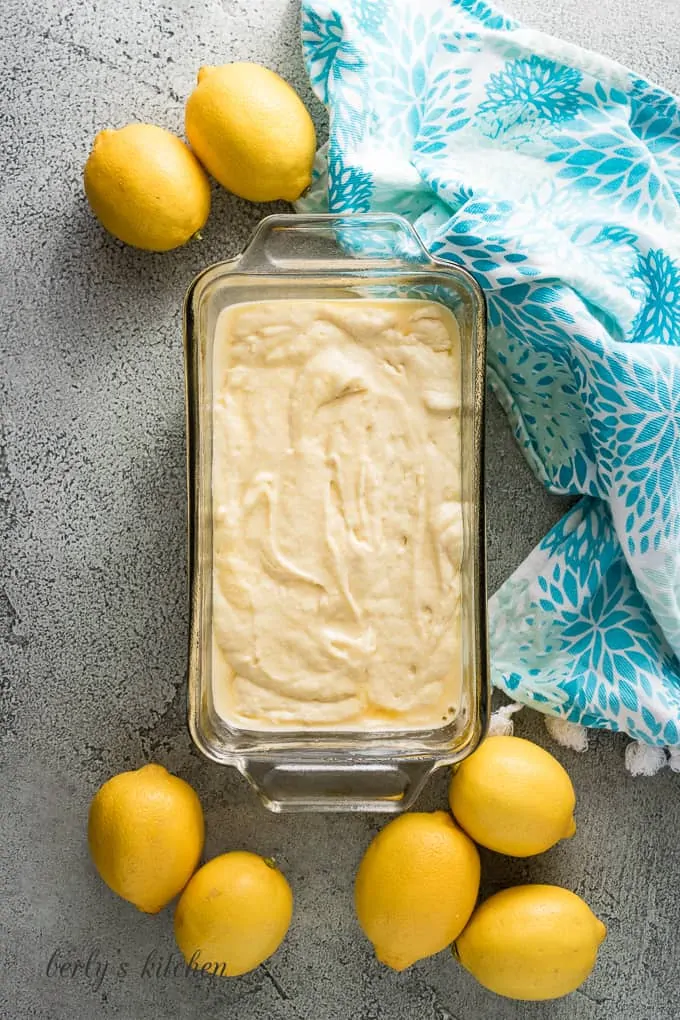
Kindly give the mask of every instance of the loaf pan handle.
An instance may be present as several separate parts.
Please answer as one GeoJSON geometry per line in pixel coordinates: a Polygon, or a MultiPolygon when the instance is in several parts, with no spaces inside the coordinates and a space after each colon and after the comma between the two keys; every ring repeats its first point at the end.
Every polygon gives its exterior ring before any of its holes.
{"type": "Polygon", "coordinates": [[[382,762],[356,764],[323,764],[300,762],[273,763],[269,760],[250,759],[239,769],[254,788],[265,807],[276,813],[312,811],[399,813],[411,807],[435,768],[433,761],[403,762],[382,762]]]}
{"type": "Polygon", "coordinates": [[[272,215],[262,220],[239,260],[239,269],[249,273],[276,274],[308,272],[358,271],[380,268],[395,270],[434,264],[413,228],[402,216],[387,214],[272,215]]]}

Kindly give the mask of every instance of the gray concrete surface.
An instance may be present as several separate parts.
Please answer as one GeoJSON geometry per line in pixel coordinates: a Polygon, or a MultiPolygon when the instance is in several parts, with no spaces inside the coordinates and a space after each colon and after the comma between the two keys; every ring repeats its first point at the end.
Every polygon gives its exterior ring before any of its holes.
{"type": "MultiPolygon", "coordinates": [[[[623,770],[623,741],[599,734],[586,757],[558,750],[577,787],[579,831],[574,841],[524,864],[485,855],[485,888],[531,879],[563,883],[585,896],[610,928],[595,974],[580,993],[556,1004],[518,1005],[486,994],[444,954],[398,976],[378,966],[358,930],[350,907],[353,872],[380,818],[335,816],[273,817],[260,808],[240,777],[203,761],[192,749],[184,723],[186,630],[185,505],[180,309],[184,288],[201,266],[237,251],[263,212],[218,192],[203,242],[164,257],[138,254],[107,238],[89,216],[81,193],[80,172],[96,129],[142,118],[180,130],[183,103],[198,65],[251,57],[282,71],[310,99],[298,46],[296,0],[120,0],[3,0],[0,33],[2,381],[0,471],[1,572],[0,609],[0,876],[0,1019],[5,1020],[161,1020],[176,1016],[240,1020],[578,1020],[678,1020],[680,831],[679,778],[667,772],[651,780],[632,780],[623,770]],[[276,856],[295,887],[296,914],[288,939],[267,968],[239,981],[203,982],[164,970],[173,953],[171,912],[145,917],[107,892],[88,861],[85,839],[86,808],[95,789],[111,772],[158,760],[196,784],[207,812],[209,855],[237,846],[276,856]],[[90,967],[71,973],[78,959],[90,967]]],[[[513,0],[507,5],[526,21],[609,53],[678,90],[679,0],[513,0]]],[[[522,558],[564,508],[534,484],[495,405],[489,411],[489,559],[494,588],[522,558]]],[[[539,719],[525,713],[518,730],[550,744],[539,719]]],[[[423,807],[442,805],[446,785],[442,775],[423,796],[423,807]]]]}

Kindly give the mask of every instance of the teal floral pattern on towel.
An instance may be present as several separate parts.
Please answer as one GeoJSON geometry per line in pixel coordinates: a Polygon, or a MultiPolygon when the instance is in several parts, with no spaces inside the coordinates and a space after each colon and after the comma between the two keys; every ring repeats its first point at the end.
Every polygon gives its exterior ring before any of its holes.
{"type": "Polygon", "coordinates": [[[680,744],[680,175],[680,108],[675,97],[604,57],[525,28],[481,0],[303,0],[303,45],[312,84],[330,112],[330,140],[318,156],[314,185],[299,207],[309,211],[391,211],[409,217],[433,255],[468,268],[485,290],[489,314],[489,379],[538,478],[552,491],[584,496],[492,599],[490,627],[493,682],[517,700],[574,722],[619,731],[650,744],[680,744]]]}

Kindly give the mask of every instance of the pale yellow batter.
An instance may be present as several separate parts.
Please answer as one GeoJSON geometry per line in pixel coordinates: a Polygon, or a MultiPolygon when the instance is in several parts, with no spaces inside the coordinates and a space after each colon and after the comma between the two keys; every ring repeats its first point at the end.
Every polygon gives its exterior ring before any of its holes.
{"type": "Polygon", "coordinates": [[[219,316],[214,355],[213,527],[214,531],[213,631],[213,690],[217,712],[233,725],[246,728],[404,729],[442,726],[455,713],[461,690],[460,593],[462,526],[460,499],[460,335],[454,317],[441,305],[423,300],[268,300],[233,306],[219,316]]]}

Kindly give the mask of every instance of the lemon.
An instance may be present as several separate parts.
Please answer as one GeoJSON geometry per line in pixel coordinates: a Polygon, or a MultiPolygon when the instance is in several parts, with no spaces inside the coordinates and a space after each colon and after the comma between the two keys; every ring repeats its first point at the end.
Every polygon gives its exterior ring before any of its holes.
{"type": "Polygon", "coordinates": [[[563,888],[550,885],[526,885],[507,889],[492,896],[477,909],[456,944],[454,952],[462,965],[486,988],[498,994],[512,999],[543,1000],[558,998],[576,989],[589,975],[595,964],[598,950],[606,935],[606,928],[580,897],[563,888]]]}
{"type": "Polygon", "coordinates": [[[474,753],[459,765],[452,778],[449,791],[450,806],[456,820],[475,842],[494,851],[516,857],[526,857],[544,852],[562,839],[572,836],[577,831],[574,819],[575,793],[568,774],[555,758],[542,748],[528,740],[512,736],[493,736],[486,739],[474,753]]]}
{"type": "Polygon", "coordinates": [[[275,952],[285,937],[292,918],[293,896],[288,882],[272,861],[246,851],[234,851],[214,858],[196,872],[181,896],[175,912],[174,927],[177,944],[187,963],[193,968],[221,976],[238,976],[253,970],[275,952]]]}
{"type": "Polygon", "coordinates": [[[202,163],[224,188],[243,198],[255,202],[265,202],[280,199],[295,201],[311,183],[311,170],[316,148],[315,130],[310,116],[297,94],[285,81],[272,71],[253,63],[233,63],[217,67],[202,67],[198,74],[198,84],[186,103],[185,131],[191,145],[202,163]]]}
{"type": "Polygon", "coordinates": [[[191,151],[178,137],[159,127],[149,124],[131,124],[118,130],[104,130],[97,135],[84,170],[84,185],[88,201],[97,219],[113,235],[128,244],[145,250],[166,251],[182,245],[204,226],[210,210],[210,186],[207,176],[191,151]]]}
{"type": "Polygon", "coordinates": [[[149,764],[137,770],[120,773],[105,782],[94,796],[89,811],[88,840],[91,857],[102,879],[115,893],[147,913],[157,913],[182,890],[198,865],[204,843],[204,820],[200,801],[191,786],[159,765],[149,764]]]}
{"type": "Polygon", "coordinates": [[[460,934],[472,913],[478,894],[480,875],[479,855],[472,841],[456,826],[448,812],[438,811],[431,813],[412,813],[401,815],[382,829],[369,846],[358,869],[355,887],[355,906],[360,925],[371,942],[380,961],[395,970],[402,971],[418,960],[432,955],[447,947],[460,934]]]}

